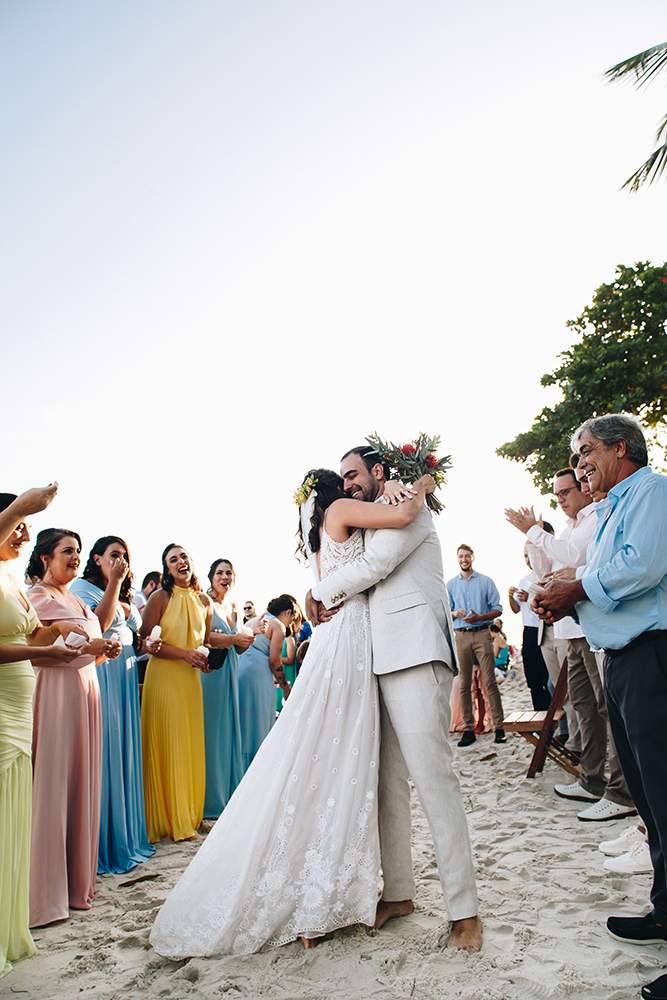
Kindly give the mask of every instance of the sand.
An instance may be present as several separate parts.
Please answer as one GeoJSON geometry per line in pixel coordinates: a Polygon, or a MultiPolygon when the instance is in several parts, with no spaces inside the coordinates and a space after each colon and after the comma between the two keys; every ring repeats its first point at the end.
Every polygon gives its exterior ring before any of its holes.
{"type": "MultiPolygon", "coordinates": [[[[552,786],[569,778],[550,762],[540,778],[525,779],[531,748],[519,736],[508,736],[508,744],[495,747],[490,734],[456,754],[477,865],[480,909],[485,925],[482,953],[474,955],[444,949],[448,929],[428,828],[417,799],[413,796],[413,855],[418,884],[415,913],[376,932],[357,927],[342,931],[310,952],[297,943],[251,956],[171,962],[158,956],[147,942],[156,911],[204,838],[180,846],[163,840],[152,860],[127,875],[99,877],[97,896],[90,912],[73,912],[69,920],[35,932],[39,954],[19,964],[0,983],[0,997],[19,995],[29,1000],[126,998],[204,998],[294,1000],[420,999],[513,1000],[520,998],[586,998],[590,1000],[621,1000],[638,997],[640,985],[660,975],[667,962],[667,946],[632,946],[613,941],[604,929],[609,914],[639,915],[649,910],[650,875],[616,876],[605,872],[597,843],[618,835],[632,820],[585,824],[575,818],[582,804],[557,798],[552,786]],[[127,884],[145,875],[151,879],[127,884]]],[[[519,677],[505,682],[502,689],[506,711],[530,707],[528,693],[519,677]]]]}

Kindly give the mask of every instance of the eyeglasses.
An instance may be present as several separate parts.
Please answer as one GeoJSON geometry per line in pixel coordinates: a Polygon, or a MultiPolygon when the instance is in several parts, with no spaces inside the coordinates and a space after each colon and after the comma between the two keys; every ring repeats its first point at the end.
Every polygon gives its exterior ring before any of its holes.
{"type": "Polygon", "coordinates": [[[573,486],[564,490],[562,490],[554,494],[558,501],[563,501],[572,490],[576,490],[578,488],[573,486]]]}

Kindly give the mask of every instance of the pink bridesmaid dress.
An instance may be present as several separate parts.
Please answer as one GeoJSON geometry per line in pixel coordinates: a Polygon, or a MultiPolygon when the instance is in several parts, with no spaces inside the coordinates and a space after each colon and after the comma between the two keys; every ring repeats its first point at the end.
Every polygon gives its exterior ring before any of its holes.
{"type": "MultiPolygon", "coordinates": [[[[94,656],[82,655],[66,665],[35,668],[33,759],[34,772],[30,904],[30,927],[42,926],[69,917],[69,909],[89,909],[94,896],[98,856],[101,793],[102,725],[99,688],[94,656]]],[[[99,638],[101,634],[98,617],[78,598],[79,611],[75,611],[50,591],[38,586],[29,591],[30,599],[43,625],[65,620],[82,626],[91,638],[99,638]]]]}

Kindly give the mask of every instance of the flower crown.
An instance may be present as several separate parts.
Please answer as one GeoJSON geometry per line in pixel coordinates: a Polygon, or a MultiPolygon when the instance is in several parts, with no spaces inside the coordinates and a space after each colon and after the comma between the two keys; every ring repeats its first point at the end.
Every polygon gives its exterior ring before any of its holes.
{"type": "Polygon", "coordinates": [[[309,476],[293,494],[293,501],[295,505],[300,506],[307,501],[311,493],[318,481],[315,477],[309,476]]]}

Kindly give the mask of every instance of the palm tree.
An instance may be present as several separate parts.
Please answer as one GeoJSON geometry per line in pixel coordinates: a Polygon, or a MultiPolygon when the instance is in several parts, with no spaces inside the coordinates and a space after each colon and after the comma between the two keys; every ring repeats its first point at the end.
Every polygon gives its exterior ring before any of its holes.
{"type": "MultiPolygon", "coordinates": [[[[605,76],[609,81],[614,81],[630,76],[639,87],[651,81],[655,74],[667,67],[667,43],[661,43],[617,64],[606,71],[605,76]]],[[[656,142],[662,142],[645,162],[625,183],[623,187],[629,187],[632,192],[637,192],[644,183],[652,183],[667,169],[667,114],[661,122],[656,135],[656,142]]]]}

